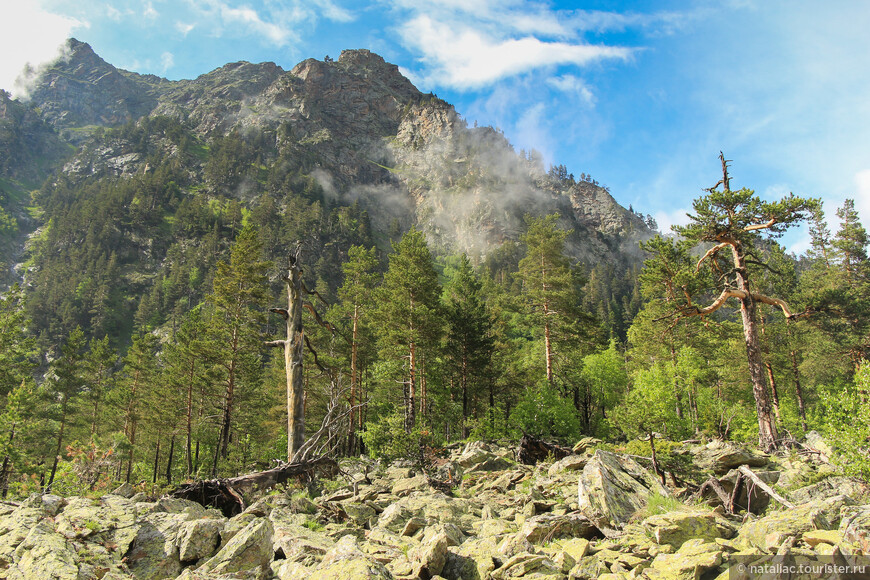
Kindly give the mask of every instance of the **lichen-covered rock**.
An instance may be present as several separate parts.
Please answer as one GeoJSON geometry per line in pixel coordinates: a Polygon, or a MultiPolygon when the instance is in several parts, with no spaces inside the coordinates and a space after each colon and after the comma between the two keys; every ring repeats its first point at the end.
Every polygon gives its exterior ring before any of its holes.
{"type": "Polygon", "coordinates": [[[399,480],[393,485],[391,493],[398,497],[409,494],[414,491],[425,490],[429,488],[427,477],[421,474],[414,477],[401,479],[399,480]]]}
{"type": "Polygon", "coordinates": [[[519,533],[530,543],[535,544],[551,541],[555,539],[567,537],[592,538],[600,535],[598,528],[586,517],[577,513],[563,515],[547,514],[537,515],[529,518],[525,521],[519,533]]]}
{"type": "Polygon", "coordinates": [[[440,574],[443,569],[447,559],[448,549],[450,542],[446,533],[433,531],[432,533],[426,533],[421,541],[420,546],[413,550],[409,555],[409,559],[413,565],[413,571],[414,575],[425,580],[431,578],[440,574]]]}
{"type": "Polygon", "coordinates": [[[447,580],[482,580],[488,577],[502,562],[502,556],[498,551],[498,541],[496,537],[489,537],[485,538],[470,538],[458,547],[449,549],[446,563],[440,574],[447,580]]]}
{"type": "Polygon", "coordinates": [[[650,516],[642,522],[642,526],[654,541],[658,544],[667,544],[677,549],[685,542],[692,539],[701,539],[708,542],[712,542],[719,538],[731,538],[735,533],[735,529],[727,523],[709,512],[669,512],[669,513],[650,516]]]}
{"type": "Polygon", "coordinates": [[[739,531],[738,538],[746,541],[751,545],[764,550],[777,550],[786,539],[793,537],[800,538],[804,533],[814,529],[829,530],[837,529],[841,519],[841,509],[846,506],[853,505],[854,501],[845,496],[837,496],[827,499],[800,505],[792,509],[777,511],[757,520],[745,523],[739,531]]]}
{"type": "Polygon", "coordinates": [[[588,456],[570,455],[552,464],[548,470],[548,475],[553,476],[565,471],[578,471],[583,469],[590,458],[588,456]]]}
{"type": "Polygon", "coordinates": [[[325,556],[320,565],[313,571],[308,580],[360,580],[393,579],[392,575],[383,564],[370,558],[359,548],[358,541],[354,536],[349,535],[341,538],[325,556]]]}
{"type": "Polygon", "coordinates": [[[710,471],[720,475],[740,466],[745,465],[752,467],[765,467],[769,462],[769,457],[734,443],[715,440],[706,445],[696,446],[691,449],[694,462],[702,469],[710,471]]]}
{"type": "Polygon", "coordinates": [[[226,519],[199,519],[183,523],[177,537],[180,561],[185,562],[195,561],[213,556],[220,545],[220,533],[226,523],[226,519]]]}
{"type": "Polygon", "coordinates": [[[7,572],[4,577],[14,580],[78,580],[78,568],[75,551],[69,541],[62,535],[57,533],[46,519],[35,524],[15,551],[14,557],[15,563],[7,572]]]}
{"type": "Polygon", "coordinates": [[[857,501],[865,500],[870,492],[870,487],[864,482],[857,478],[841,476],[832,476],[816,483],[802,487],[788,493],[789,498],[796,504],[806,503],[839,495],[845,495],[857,501]]]}
{"type": "Polygon", "coordinates": [[[632,459],[609,452],[598,450],[585,466],[578,483],[578,505],[585,516],[602,531],[606,533],[626,523],[633,515],[646,506],[651,496],[655,495],[668,496],[669,493],[655,476],[632,459]]]}
{"type": "Polygon", "coordinates": [[[520,577],[542,579],[549,578],[562,580],[564,576],[559,566],[545,555],[526,553],[522,553],[514,556],[509,559],[500,567],[491,573],[490,577],[494,580],[504,580],[520,577]]]}
{"type": "Polygon", "coordinates": [[[153,512],[142,517],[135,535],[124,557],[128,567],[138,580],[154,580],[177,576],[181,571],[181,567],[177,542],[177,533],[184,522],[188,521],[188,514],[180,513],[153,512]]]}
{"type": "Polygon", "coordinates": [[[216,554],[197,569],[198,572],[207,572],[215,575],[246,570],[267,569],[274,556],[272,545],[273,526],[270,520],[260,517],[238,533],[216,554]]]}
{"type": "Polygon", "coordinates": [[[870,506],[860,506],[862,507],[845,516],[840,523],[839,528],[844,541],[853,544],[861,549],[866,554],[870,553],[870,506]]]}
{"type": "Polygon", "coordinates": [[[720,547],[715,543],[706,543],[701,540],[692,540],[687,542],[674,554],[660,554],[654,559],[650,568],[644,570],[644,574],[651,580],[698,580],[703,574],[720,566],[723,560],[723,553],[720,547]]]}

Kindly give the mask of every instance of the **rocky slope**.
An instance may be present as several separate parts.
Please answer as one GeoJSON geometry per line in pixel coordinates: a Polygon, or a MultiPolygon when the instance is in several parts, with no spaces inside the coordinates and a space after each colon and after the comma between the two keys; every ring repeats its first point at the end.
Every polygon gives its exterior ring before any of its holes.
{"type": "Polygon", "coordinates": [[[731,565],[786,562],[845,562],[870,550],[870,507],[864,482],[835,476],[800,488],[801,483],[830,474],[830,467],[804,456],[766,457],[720,442],[682,447],[703,475],[717,474],[725,487],[736,466],[751,464],[763,479],[790,489],[793,509],[749,507],[762,515],[729,515],[720,507],[669,499],[686,491],[664,486],[632,458],[600,449],[596,440],[583,440],[574,447],[575,453],[557,462],[528,466],[515,463],[513,450],[474,442],[439,462],[438,478],[455,482],[451,490],[436,490],[422,473],[405,465],[378,466],[361,460],[345,465],[347,477],[324,485],[275,490],[256,499],[243,513],[231,516],[179,498],[150,499],[127,485],[98,499],[36,495],[21,503],[7,502],[0,507],[0,577],[12,579],[238,579],[243,578],[292,580],[381,578],[508,579],[728,578],[731,565]]]}

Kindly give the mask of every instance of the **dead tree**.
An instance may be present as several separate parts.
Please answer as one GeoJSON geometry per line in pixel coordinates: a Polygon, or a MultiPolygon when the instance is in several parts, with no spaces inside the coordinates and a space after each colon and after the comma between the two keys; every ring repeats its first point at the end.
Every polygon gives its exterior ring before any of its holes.
{"type": "Polygon", "coordinates": [[[290,462],[296,451],[302,447],[305,437],[303,375],[303,343],[302,306],[302,270],[299,263],[300,248],[298,244],[295,253],[290,255],[288,274],[281,278],[287,285],[288,299],[288,309],[273,308],[269,310],[281,315],[286,323],[286,339],[266,342],[267,346],[283,348],[285,361],[287,413],[287,461],[290,462]]]}
{"type": "Polygon", "coordinates": [[[285,361],[287,409],[287,461],[290,462],[305,443],[305,419],[303,377],[303,341],[314,355],[316,364],[320,367],[317,357],[304,333],[302,319],[302,308],[308,309],[319,324],[332,332],[336,331],[331,324],[323,321],[311,303],[303,300],[303,295],[315,295],[322,299],[316,291],[308,291],[302,279],[302,270],[299,259],[301,247],[297,244],[295,251],[290,255],[288,274],[281,277],[287,286],[288,298],[288,309],[274,308],[269,310],[282,316],[286,324],[286,339],[265,342],[266,346],[283,348],[285,361]]]}

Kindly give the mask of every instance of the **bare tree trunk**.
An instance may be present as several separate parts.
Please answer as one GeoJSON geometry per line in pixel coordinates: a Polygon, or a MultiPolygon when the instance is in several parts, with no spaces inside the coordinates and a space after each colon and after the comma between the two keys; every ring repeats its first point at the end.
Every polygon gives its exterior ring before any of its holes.
{"type": "Polygon", "coordinates": [[[793,376],[795,385],[795,392],[800,416],[802,428],[805,432],[808,431],[808,426],[806,418],[805,402],[803,397],[802,388],[798,366],[796,351],[793,348],[790,352],[793,376]]]}
{"type": "Polygon", "coordinates": [[[159,466],[160,448],[161,444],[160,439],[158,434],[158,437],[155,454],[152,473],[152,483],[157,484],[157,478],[159,466]]]}
{"type": "MultiPolygon", "coordinates": [[[[358,376],[357,364],[358,350],[358,340],[359,306],[355,303],[352,324],[351,351],[351,375],[350,408],[353,409],[356,403],[358,376]]],[[[357,442],[356,425],[357,411],[352,411],[349,419],[348,452],[350,456],[355,455],[357,448],[357,442]]]]}
{"type": "Polygon", "coordinates": [[[62,446],[62,442],[65,429],[67,415],[66,408],[66,400],[63,401],[62,408],[62,415],[54,459],[48,483],[45,487],[43,493],[50,493],[55,477],[60,457],[62,446]]]}
{"type": "Polygon", "coordinates": [[[192,424],[193,402],[193,390],[194,386],[192,378],[194,370],[195,360],[191,358],[190,379],[188,385],[187,394],[185,424],[185,443],[187,470],[187,476],[193,475],[194,470],[192,448],[192,424]]]}
{"type": "Polygon", "coordinates": [[[777,424],[781,422],[780,408],[778,392],[777,386],[771,362],[765,361],[764,365],[766,369],[771,390],[773,410],[776,418],[777,424]]]}
{"type": "Polygon", "coordinates": [[[174,433],[171,438],[166,470],[166,477],[167,483],[171,483],[172,477],[172,465],[174,452],[175,442],[176,435],[174,433]]]}
{"type": "Polygon", "coordinates": [[[405,426],[406,432],[411,433],[415,425],[416,419],[416,411],[415,407],[416,399],[416,343],[412,340],[409,346],[409,369],[410,373],[408,385],[408,395],[406,413],[406,422],[405,426]]]}
{"type": "Polygon", "coordinates": [[[225,392],[224,409],[220,438],[220,456],[227,459],[231,433],[232,420],[234,401],[234,396],[236,372],[236,368],[239,346],[238,326],[233,328],[230,348],[232,355],[227,372],[226,388],[225,392]]]}
{"type": "Polygon", "coordinates": [[[287,462],[292,461],[294,455],[302,446],[305,439],[303,365],[303,346],[304,334],[302,322],[302,297],[303,287],[297,249],[297,254],[290,257],[290,265],[288,273],[283,279],[287,286],[288,298],[288,309],[270,309],[282,316],[286,323],[286,339],[267,342],[266,346],[282,347],[284,352],[286,383],[287,427],[287,462]]]}

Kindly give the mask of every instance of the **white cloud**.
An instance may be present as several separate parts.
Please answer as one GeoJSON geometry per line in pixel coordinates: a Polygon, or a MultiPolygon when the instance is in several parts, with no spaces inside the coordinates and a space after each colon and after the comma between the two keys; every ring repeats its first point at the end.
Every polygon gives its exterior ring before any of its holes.
{"type": "Polygon", "coordinates": [[[186,36],[195,28],[195,24],[191,24],[182,22],[176,22],[175,27],[182,35],[182,36],[186,36]]]}
{"type": "Polygon", "coordinates": [[[46,12],[33,2],[12,2],[3,8],[3,15],[0,19],[0,53],[4,54],[0,62],[0,87],[10,91],[16,96],[26,95],[26,82],[16,87],[16,80],[28,64],[34,69],[60,57],[60,48],[76,29],[87,27],[87,23],[76,19],[46,12]]]}
{"type": "Polygon", "coordinates": [[[567,64],[582,66],[603,59],[627,59],[631,54],[631,49],[623,47],[597,46],[579,43],[558,42],[547,42],[533,36],[503,39],[471,26],[439,21],[425,15],[419,15],[406,23],[402,31],[403,40],[422,54],[422,60],[430,67],[425,76],[429,81],[459,89],[472,89],[492,84],[501,79],[543,67],[567,64]]]}
{"type": "Polygon", "coordinates": [[[174,55],[170,52],[163,52],[161,55],[161,69],[164,74],[170,69],[174,66],[174,55]]]}
{"type": "Polygon", "coordinates": [[[278,46],[283,46],[289,43],[292,35],[289,29],[281,25],[264,21],[256,10],[246,6],[238,8],[234,8],[224,3],[218,3],[221,15],[224,20],[230,23],[239,23],[246,26],[250,31],[258,34],[262,34],[278,46]]]}
{"type": "Polygon", "coordinates": [[[143,15],[146,18],[154,20],[160,16],[158,12],[154,8],[152,2],[146,2],[144,10],[143,15]]]}
{"type": "Polygon", "coordinates": [[[862,223],[865,227],[870,228],[870,168],[859,172],[855,175],[854,179],[856,187],[856,194],[854,199],[855,203],[855,207],[861,217],[862,223]]]}
{"type": "Polygon", "coordinates": [[[671,232],[671,227],[675,225],[686,225],[690,222],[688,215],[692,210],[688,208],[680,208],[667,211],[662,210],[658,211],[654,214],[654,218],[660,230],[663,234],[667,234],[671,232]]]}
{"type": "Polygon", "coordinates": [[[561,92],[573,94],[577,96],[583,101],[592,107],[595,103],[595,96],[584,81],[580,78],[574,75],[562,75],[548,78],[546,82],[550,86],[561,92]]]}

